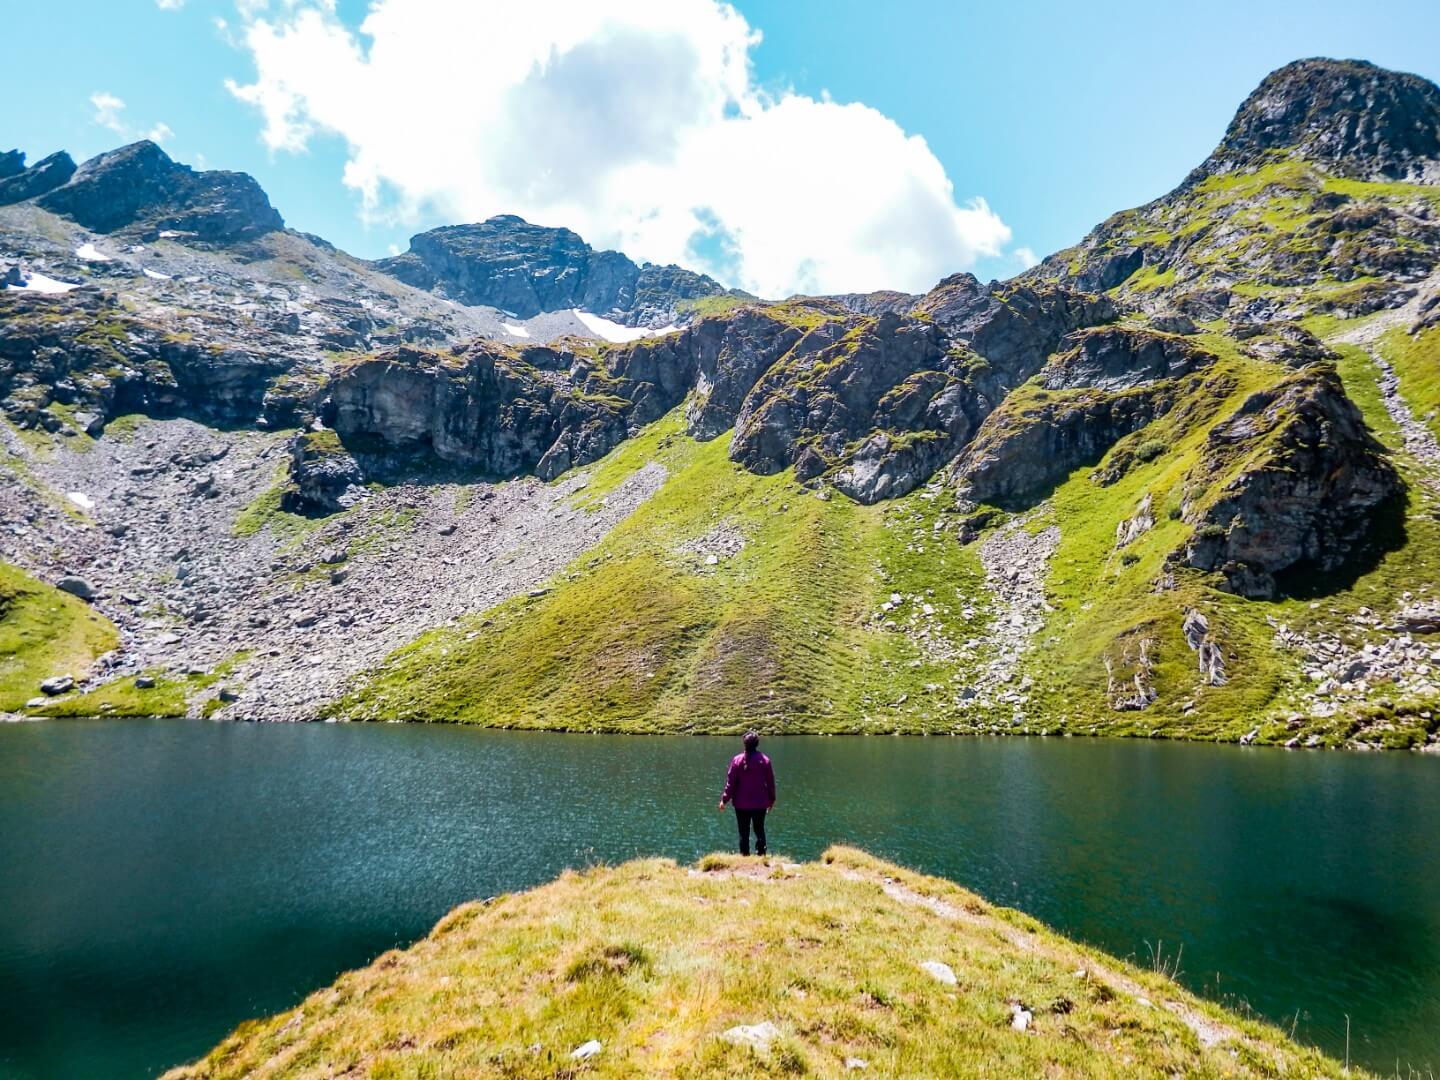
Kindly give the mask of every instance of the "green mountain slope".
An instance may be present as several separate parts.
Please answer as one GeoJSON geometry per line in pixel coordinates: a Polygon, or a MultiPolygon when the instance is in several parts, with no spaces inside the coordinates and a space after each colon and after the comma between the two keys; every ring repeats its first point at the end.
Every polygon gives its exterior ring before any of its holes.
{"type": "MultiPolygon", "coordinates": [[[[752,474],[742,435],[696,443],[673,414],[602,461],[591,487],[655,458],[671,470],[663,490],[541,595],[514,602],[406,648],[332,710],[335,714],[605,730],[730,730],[761,722],[773,730],[1108,733],[1322,745],[1423,746],[1437,730],[1440,617],[1432,590],[1440,565],[1440,455],[1423,438],[1437,423],[1440,330],[1415,323],[1434,313],[1440,248],[1440,193],[1423,153],[1396,156],[1403,140],[1382,129],[1338,148],[1330,132],[1363,101],[1419,95],[1421,113],[1440,97],[1431,85],[1364,65],[1307,61],[1273,75],[1256,95],[1294,95],[1279,131],[1252,98],[1218,150],[1173,194],[1107,221],[1077,247],[1048,258],[1027,280],[1106,293],[1120,317],[1057,339],[1034,365],[1009,367],[990,406],[953,439],[962,448],[920,491],[863,508],[832,489],[864,455],[851,444],[844,469],[752,474]]],[[[944,285],[908,309],[921,320],[947,309],[944,285]]],[[[833,361],[850,381],[866,377],[853,349],[833,361]]],[[[961,376],[976,387],[988,339],[961,376]]]]}
{"type": "MultiPolygon", "coordinates": [[[[69,293],[6,292],[0,330],[1,436],[26,466],[2,492],[35,531],[0,538],[0,554],[44,576],[86,569],[105,613],[176,673],[230,662],[222,715],[427,720],[590,730],[1114,733],[1332,746],[1436,747],[1440,698],[1440,548],[1440,87],[1358,61],[1303,60],[1276,71],[1243,103],[1217,149],[1169,194],[1106,220],[1079,243],[1006,283],[953,274],[921,297],[889,292],[769,302],[702,296],[679,327],[628,342],[476,334],[480,309],[441,303],[292,233],[267,233],[263,311],[238,319],[219,288],[254,268],[187,240],[163,250],[205,288],[166,308],[174,277],[125,264],[69,293]],[[119,450],[123,413],[170,419],[152,429],[164,466],[119,450]],[[35,493],[38,480],[96,503],[90,520],[72,527],[35,493]],[[301,263],[328,285],[307,309],[274,274],[301,263]],[[163,612],[177,632],[144,625],[145,609],[163,612]]],[[[1,214],[19,230],[72,228],[25,202],[1,214]]],[[[465,256],[490,266],[485,244],[465,256]]]]}

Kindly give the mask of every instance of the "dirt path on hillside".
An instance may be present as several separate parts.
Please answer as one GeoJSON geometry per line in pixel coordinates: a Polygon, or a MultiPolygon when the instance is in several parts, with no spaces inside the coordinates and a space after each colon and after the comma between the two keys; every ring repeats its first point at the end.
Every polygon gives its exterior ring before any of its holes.
{"type": "Polygon", "coordinates": [[[1440,443],[1427,425],[1417,417],[1401,391],[1397,372],[1379,349],[1380,338],[1394,329],[1411,327],[1419,315],[1421,306],[1440,289],[1440,274],[1435,274],[1420,285],[1415,296],[1403,306],[1378,313],[1352,329],[1343,332],[1330,339],[1335,343],[1353,344],[1364,348],[1380,373],[1379,385],[1386,410],[1401,432],[1404,448],[1421,467],[1420,474],[1422,480],[1434,495],[1440,496],[1440,443]]]}

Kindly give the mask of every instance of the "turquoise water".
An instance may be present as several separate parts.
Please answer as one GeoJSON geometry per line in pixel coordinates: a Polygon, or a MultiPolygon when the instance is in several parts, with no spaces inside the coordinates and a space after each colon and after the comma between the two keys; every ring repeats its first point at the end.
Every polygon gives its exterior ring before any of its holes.
{"type": "MultiPolygon", "coordinates": [[[[658,853],[684,861],[732,843],[732,819],[714,808],[732,740],[520,734],[443,727],[242,725],[171,721],[0,724],[0,1077],[144,1077],[203,1053],[243,1018],[277,1011],[389,947],[417,939],[454,903],[546,881],[566,865],[658,853]]],[[[840,840],[957,881],[1119,955],[1146,959],[1146,940],[1183,950],[1183,980],[1195,989],[1247,1005],[1339,1055],[1350,1014],[1353,1058],[1389,1072],[1399,1063],[1440,1069],[1440,760],[1410,756],[1349,755],[1126,741],[832,738],[769,740],[781,792],[770,826],[772,849],[806,859],[840,840]]]]}

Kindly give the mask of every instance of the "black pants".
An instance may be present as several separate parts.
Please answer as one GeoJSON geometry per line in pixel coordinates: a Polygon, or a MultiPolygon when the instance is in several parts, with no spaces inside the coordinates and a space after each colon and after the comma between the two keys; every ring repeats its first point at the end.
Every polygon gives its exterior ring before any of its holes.
{"type": "Polygon", "coordinates": [[[767,847],[765,829],[765,818],[767,811],[763,809],[753,810],[742,809],[737,806],[735,810],[739,834],[740,851],[742,855],[750,855],[750,830],[752,825],[755,833],[757,854],[762,856],[767,853],[767,847]]]}

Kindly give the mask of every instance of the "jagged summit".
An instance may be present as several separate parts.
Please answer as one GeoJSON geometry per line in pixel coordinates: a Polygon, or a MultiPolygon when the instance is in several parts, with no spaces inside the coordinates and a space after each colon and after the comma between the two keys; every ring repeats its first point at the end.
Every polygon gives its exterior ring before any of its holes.
{"type": "Polygon", "coordinates": [[[1296,61],[1270,73],[1240,107],[1215,152],[1191,177],[1197,179],[1253,164],[1271,151],[1282,151],[1322,163],[1340,172],[1363,179],[1440,180],[1440,88],[1421,76],[1387,70],[1367,61],[1314,58],[1296,61]]]}
{"type": "Polygon", "coordinates": [[[581,308],[631,325],[659,325],[673,320],[679,303],[725,292],[723,287],[707,276],[675,266],[638,265],[619,251],[596,251],[572,230],[534,225],[516,215],[497,215],[479,223],[439,227],[412,237],[407,253],[375,263],[376,267],[413,286],[438,293],[463,304],[491,306],[527,319],[544,312],[581,308]]]}
{"type": "Polygon", "coordinates": [[[34,177],[15,199],[0,191],[0,202],[14,202],[33,197],[42,208],[69,218],[94,231],[104,233],[133,228],[146,236],[169,230],[205,242],[228,242],[250,239],[284,228],[283,221],[258,183],[248,174],[218,170],[201,172],[175,162],[154,142],[143,140],[91,158],[76,169],[67,154],[58,154],[0,183],[13,186],[34,177]]]}
{"type": "Polygon", "coordinates": [[[12,150],[0,156],[0,206],[9,205],[39,196],[64,184],[75,174],[76,166],[69,154],[63,151],[52,154],[30,167],[25,166],[25,153],[18,150],[12,150]]]}

